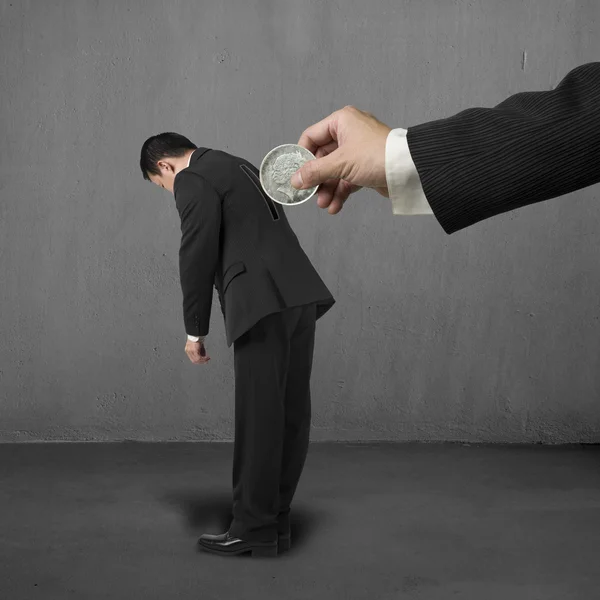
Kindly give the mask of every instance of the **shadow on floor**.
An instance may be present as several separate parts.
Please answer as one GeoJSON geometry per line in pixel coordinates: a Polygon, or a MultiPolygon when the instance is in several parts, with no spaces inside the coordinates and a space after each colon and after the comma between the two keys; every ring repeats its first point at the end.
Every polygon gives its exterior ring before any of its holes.
{"type": "MultiPolygon", "coordinates": [[[[195,490],[177,490],[163,495],[159,500],[168,505],[177,509],[184,518],[186,527],[198,533],[221,533],[226,531],[229,527],[233,517],[231,513],[231,496],[223,493],[208,493],[195,490]]],[[[294,548],[301,548],[310,537],[312,533],[320,528],[321,515],[316,511],[301,506],[292,508],[291,515],[291,532],[294,548]]]]}

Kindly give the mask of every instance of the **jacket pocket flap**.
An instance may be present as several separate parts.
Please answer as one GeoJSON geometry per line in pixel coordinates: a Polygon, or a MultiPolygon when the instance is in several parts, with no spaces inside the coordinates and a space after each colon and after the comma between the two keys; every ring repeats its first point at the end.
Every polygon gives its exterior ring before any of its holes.
{"type": "Polygon", "coordinates": [[[225,273],[223,277],[223,295],[227,288],[233,279],[238,275],[246,271],[245,263],[241,262],[236,262],[229,266],[225,273]]]}

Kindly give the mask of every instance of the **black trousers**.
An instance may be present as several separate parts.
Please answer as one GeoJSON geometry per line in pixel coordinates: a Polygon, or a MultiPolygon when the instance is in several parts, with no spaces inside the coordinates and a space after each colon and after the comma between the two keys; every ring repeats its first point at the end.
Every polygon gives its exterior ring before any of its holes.
{"type": "Polygon", "coordinates": [[[289,524],[290,506],[304,466],[309,444],[311,412],[310,380],[313,356],[316,320],[316,304],[310,304],[284,310],[267,316],[234,342],[235,390],[235,434],[233,464],[233,520],[229,529],[230,535],[247,540],[271,541],[277,539],[278,524],[282,532],[289,524]]]}

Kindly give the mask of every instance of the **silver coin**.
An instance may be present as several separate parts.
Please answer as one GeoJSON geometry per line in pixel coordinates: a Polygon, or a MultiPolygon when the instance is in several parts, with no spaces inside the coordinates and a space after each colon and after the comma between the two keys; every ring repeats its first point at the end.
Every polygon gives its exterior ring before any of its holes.
{"type": "Polygon", "coordinates": [[[317,190],[318,186],[302,190],[298,190],[291,185],[291,177],[305,162],[316,159],[314,155],[306,149],[296,144],[285,144],[276,147],[269,152],[262,161],[259,172],[261,184],[268,196],[276,202],[286,205],[297,205],[306,201],[314,195],[317,190]]]}

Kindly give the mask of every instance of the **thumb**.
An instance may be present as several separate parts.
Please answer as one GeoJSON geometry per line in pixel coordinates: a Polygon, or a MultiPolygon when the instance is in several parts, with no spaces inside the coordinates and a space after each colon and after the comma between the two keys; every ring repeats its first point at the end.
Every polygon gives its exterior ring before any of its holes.
{"type": "Polygon", "coordinates": [[[323,183],[329,179],[342,179],[343,165],[338,149],[330,154],[321,158],[308,161],[291,177],[291,185],[297,189],[306,189],[323,183]]]}

